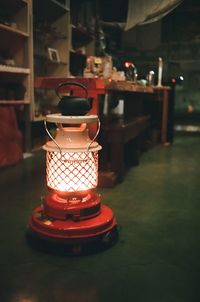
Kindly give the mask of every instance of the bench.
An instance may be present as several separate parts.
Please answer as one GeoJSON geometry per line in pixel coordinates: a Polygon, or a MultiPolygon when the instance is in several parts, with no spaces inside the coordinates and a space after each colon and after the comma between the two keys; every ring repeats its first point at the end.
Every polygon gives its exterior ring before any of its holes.
{"type": "MultiPolygon", "coordinates": [[[[103,177],[106,179],[106,170],[108,173],[108,177],[112,178],[111,182],[119,182],[123,181],[125,173],[127,162],[130,165],[138,164],[140,155],[140,146],[142,137],[145,132],[149,127],[150,123],[150,116],[145,115],[145,116],[134,117],[134,118],[128,120],[120,119],[114,122],[109,121],[102,122],[101,131],[99,137],[99,141],[103,148],[100,153],[99,182],[99,186],[110,186],[105,184],[105,180],[103,184],[102,181],[103,177]]],[[[109,179],[107,181],[109,184],[109,179]]]]}

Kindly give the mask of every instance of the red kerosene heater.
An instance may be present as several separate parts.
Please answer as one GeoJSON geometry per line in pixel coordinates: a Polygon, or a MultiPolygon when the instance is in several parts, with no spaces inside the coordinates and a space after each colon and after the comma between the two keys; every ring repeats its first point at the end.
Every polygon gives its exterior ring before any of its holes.
{"type": "MultiPolygon", "coordinates": [[[[42,244],[48,243],[48,246],[61,247],[76,253],[81,253],[85,246],[90,247],[95,244],[95,246],[104,247],[112,246],[116,241],[118,233],[116,219],[111,209],[107,206],[101,204],[101,198],[99,194],[91,191],[97,187],[98,179],[98,151],[102,148],[95,140],[101,126],[97,115],[88,115],[87,111],[90,109],[91,103],[88,99],[72,96],[62,96],[59,105],[62,114],[50,114],[46,116],[45,125],[46,130],[51,140],[46,143],[43,148],[46,152],[46,173],[47,187],[52,191],[42,199],[42,205],[33,210],[32,214],[29,221],[29,226],[33,237],[39,239],[42,244]],[[88,126],[91,123],[96,123],[98,129],[94,138],[90,140],[88,126]],[[55,123],[57,127],[55,137],[52,136],[48,129],[47,123],[55,123]]],[[[64,86],[71,85],[79,86],[84,89],[87,95],[87,89],[82,84],[66,82],[58,86],[56,92],[59,97],[59,89],[64,86]]]]}

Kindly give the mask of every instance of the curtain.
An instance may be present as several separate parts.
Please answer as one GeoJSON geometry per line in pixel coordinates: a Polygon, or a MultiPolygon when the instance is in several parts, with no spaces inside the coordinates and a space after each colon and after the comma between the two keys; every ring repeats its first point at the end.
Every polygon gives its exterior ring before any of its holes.
{"type": "Polygon", "coordinates": [[[128,11],[126,24],[125,26],[125,30],[128,30],[137,25],[140,25],[149,23],[157,21],[163,17],[179,5],[182,1],[183,0],[133,0],[129,0],[128,5],[128,11]]]}

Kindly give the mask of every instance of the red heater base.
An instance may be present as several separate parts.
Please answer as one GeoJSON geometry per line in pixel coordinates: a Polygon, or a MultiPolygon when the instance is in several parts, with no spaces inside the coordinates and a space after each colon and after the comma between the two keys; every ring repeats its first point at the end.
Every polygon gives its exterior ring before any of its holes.
{"type": "Polygon", "coordinates": [[[101,205],[99,195],[91,194],[86,202],[78,204],[72,205],[56,201],[59,197],[54,193],[45,197],[43,207],[36,208],[32,213],[29,223],[32,238],[36,238],[44,242],[48,243],[49,246],[57,248],[62,247],[62,251],[64,250],[69,251],[69,246],[72,253],[78,254],[82,252],[83,246],[91,246],[91,244],[96,244],[100,247],[106,248],[113,245],[115,243],[118,236],[116,219],[111,209],[105,205],[101,205]]]}

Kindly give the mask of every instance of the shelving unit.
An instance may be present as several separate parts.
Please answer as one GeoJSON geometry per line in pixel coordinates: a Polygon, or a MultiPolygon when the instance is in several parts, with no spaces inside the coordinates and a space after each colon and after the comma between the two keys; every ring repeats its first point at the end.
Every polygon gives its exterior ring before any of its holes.
{"type": "Polygon", "coordinates": [[[86,64],[86,57],[92,55],[90,56],[95,56],[95,36],[94,32],[95,24],[94,17],[95,19],[95,1],[85,0],[82,1],[74,0],[71,3],[70,13],[71,17],[71,39],[70,62],[70,73],[74,76],[82,76],[84,68],[86,64]]]}
{"type": "Polygon", "coordinates": [[[72,24],[71,26],[72,30],[72,45],[76,48],[80,47],[84,45],[86,45],[93,40],[94,40],[94,35],[85,30],[84,28],[78,27],[72,24]]]}
{"type": "Polygon", "coordinates": [[[83,28],[76,26],[72,24],[71,27],[71,40],[70,61],[70,73],[74,76],[82,76],[86,61],[86,57],[89,55],[94,55],[94,35],[88,32],[83,28]]]}
{"type": "MultiPolygon", "coordinates": [[[[47,0],[42,1],[38,0],[33,0],[33,33],[34,55],[34,71],[35,81],[39,78],[59,77],[66,78],[70,76],[82,76],[86,61],[87,55],[94,55],[94,35],[82,26],[72,24],[74,11],[71,11],[70,4],[74,7],[75,2],[79,6],[79,1],[74,1],[56,0],[51,1],[47,0]],[[54,60],[51,60],[50,53],[53,49],[54,60]],[[44,16],[44,7],[46,8],[44,16]]],[[[32,121],[39,121],[43,120],[45,115],[55,111],[57,107],[58,99],[53,90],[45,90],[35,88],[35,92],[34,101],[32,107],[32,121]]]]}
{"type": "Polygon", "coordinates": [[[2,73],[6,73],[21,74],[30,74],[30,69],[28,68],[16,67],[5,65],[0,65],[0,72],[2,73]]]}
{"type": "Polygon", "coordinates": [[[0,5],[0,84],[0,105],[4,107],[7,106],[13,106],[13,108],[20,106],[20,123],[23,123],[23,150],[26,151],[30,150],[30,128],[29,124],[30,120],[30,105],[32,102],[33,88],[32,65],[33,67],[32,52],[32,29],[31,24],[32,4],[32,0],[1,0],[0,5]]]}
{"type": "MultiPolygon", "coordinates": [[[[71,43],[70,24],[70,11],[69,0],[46,0],[42,1],[38,0],[33,0],[33,49],[34,71],[34,78],[41,77],[60,77],[69,76],[69,52],[71,43]],[[44,6],[45,8],[45,15],[44,12],[44,6]]],[[[52,112],[55,106],[52,101],[55,97],[55,93],[52,91],[48,91],[48,96],[46,91],[39,90],[35,89],[34,100],[32,104],[32,120],[36,122],[43,120],[46,114],[52,112]]]]}
{"type": "MultiPolygon", "coordinates": [[[[37,123],[44,120],[46,114],[53,113],[57,110],[58,99],[53,88],[48,90],[37,88],[34,84],[38,78],[69,78],[70,75],[75,76],[82,76],[87,56],[95,54],[95,44],[94,34],[90,30],[91,26],[84,27],[84,22],[72,24],[74,19],[72,15],[77,14],[77,10],[70,12],[70,0],[1,0],[0,3],[0,100],[0,106],[12,106],[19,109],[18,119],[24,132],[24,151],[32,150],[34,144],[32,141],[32,133],[34,128],[39,128],[37,123]]],[[[83,0],[79,13],[83,14],[84,5],[92,5],[93,1],[83,0]]],[[[74,4],[79,7],[79,1],[73,0],[73,10],[74,4]]]]}
{"type": "Polygon", "coordinates": [[[23,100],[16,100],[18,101],[14,100],[0,100],[0,105],[16,105],[16,106],[18,105],[29,104],[27,103],[23,100]]]}
{"type": "Polygon", "coordinates": [[[23,37],[28,37],[28,34],[27,33],[12,27],[7,25],[1,24],[0,25],[0,29],[3,33],[4,30],[7,35],[9,33],[7,32],[13,33],[14,35],[25,36],[23,37]]]}

